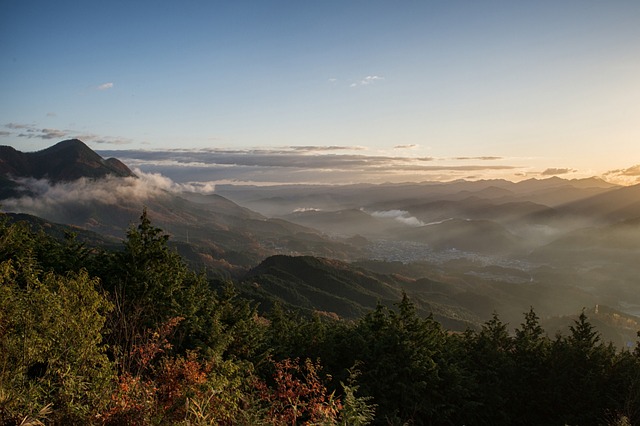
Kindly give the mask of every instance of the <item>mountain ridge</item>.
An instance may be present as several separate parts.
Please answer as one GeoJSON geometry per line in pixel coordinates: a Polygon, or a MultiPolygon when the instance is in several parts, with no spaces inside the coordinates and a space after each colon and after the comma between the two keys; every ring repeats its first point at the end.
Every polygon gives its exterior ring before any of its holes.
{"type": "Polygon", "coordinates": [[[101,178],[111,175],[119,177],[137,177],[126,165],[116,158],[105,159],[95,152],[79,139],[67,139],[43,150],[32,152],[22,152],[10,146],[0,146],[0,175],[13,178],[23,178],[46,179],[53,183],[73,181],[84,177],[94,179],[101,178]]]}

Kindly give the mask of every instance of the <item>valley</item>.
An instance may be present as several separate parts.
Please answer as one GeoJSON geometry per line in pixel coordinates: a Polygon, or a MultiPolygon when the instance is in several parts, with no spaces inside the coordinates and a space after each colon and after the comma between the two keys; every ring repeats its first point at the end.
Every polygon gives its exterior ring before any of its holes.
{"type": "MultiPolygon", "coordinates": [[[[374,307],[377,300],[391,307],[403,290],[413,297],[423,316],[432,313],[444,324],[456,331],[476,327],[496,312],[514,328],[523,313],[533,306],[542,318],[550,321],[579,312],[584,307],[607,306],[624,315],[637,315],[640,298],[636,292],[640,246],[640,204],[637,186],[620,187],[596,178],[567,180],[554,178],[519,181],[489,180],[392,184],[251,186],[223,184],[215,186],[215,192],[196,192],[187,184],[141,170],[132,171],[114,158],[107,161],[78,140],[64,141],[41,153],[27,154],[5,149],[0,168],[3,176],[1,209],[92,232],[110,241],[121,240],[144,207],[157,225],[169,235],[171,244],[197,270],[204,270],[209,276],[233,278],[247,295],[261,302],[265,311],[277,300],[294,309],[328,312],[343,318],[357,318],[374,307]],[[320,275],[341,276],[339,285],[329,290],[300,276],[305,269],[292,264],[298,259],[336,260],[325,264],[320,275]],[[359,274],[378,274],[368,284],[340,294],[341,286],[347,288],[359,274]],[[370,293],[373,282],[390,286],[392,294],[370,293]],[[285,256],[277,269],[288,274],[273,273],[274,267],[264,265],[280,254],[285,256]],[[40,166],[43,156],[56,168],[49,170],[40,166]],[[436,282],[441,291],[430,291],[436,282]],[[119,175],[112,175],[116,162],[119,175]]],[[[619,330],[606,337],[622,346],[635,338],[635,330],[619,330]]]]}

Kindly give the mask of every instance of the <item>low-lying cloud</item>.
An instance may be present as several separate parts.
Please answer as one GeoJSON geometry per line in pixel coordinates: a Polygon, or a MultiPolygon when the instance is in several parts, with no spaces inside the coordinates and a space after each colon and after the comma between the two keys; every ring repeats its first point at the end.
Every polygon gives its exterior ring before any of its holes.
{"type": "Polygon", "coordinates": [[[185,191],[208,193],[214,192],[215,186],[204,183],[176,183],[163,175],[152,173],[145,173],[136,169],[135,172],[138,178],[109,176],[98,180],[82,178],[74,181],[53,184],[46,180],[38,180],[31,178],[24,178],[16,180],[22,189],[29,191],[30,195],[2,200],[2,211],[27,213],[53,220],[59,217],[65,219],[65,211],[71,208],[84,207],[99,205],[139,205],[152,198],[165,196],[170,193],[177,193],[185,191]]]}
{"type": "Polygon", "coordinates": [[[373,217],[388,219],[392,219],[405,225],[414,227],[423,226],[426,224],[413,216],[411,216],[409,212],[404,210],[387,210],[385,211],[375,211],[369,214],[373,217]]]}

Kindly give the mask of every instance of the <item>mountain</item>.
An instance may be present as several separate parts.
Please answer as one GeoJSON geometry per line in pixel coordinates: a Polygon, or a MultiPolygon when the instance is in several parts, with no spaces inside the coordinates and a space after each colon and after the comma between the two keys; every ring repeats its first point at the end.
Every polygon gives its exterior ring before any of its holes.
{"type": "Polygon", "coordinates": [[[216,192],[235,202],[269,216],[284,216],[298,211],[311,210],[334,211],[363,208],[369,211],[398,209],[402,206],[418,205],[434,201],[457,201],[474,197],[498,203],[529,201],[549,207],[579,200],[620,188],[597,178],[567,180],[555,177],[546,179],[530,179],[516,183],[500,179],[471,181],[460,180],[449,182],[435,182],[384,184],[364,184],[335,186],[327,185],[282,185],[269,187],[242,185],[216,185],[216,192]]]}
{"type": "Polygon", "coordinates": [[[21,152],[9,146],[0,146],[0,175],[7,177],[22,178],[46,179],[53,183],[77,180],[82,177],[96,179],[111,175],[122,177],[135,177],[134,173],[124,164],[115,158],[104,159],[81,141],[77,139],[71,139],[60,142],[55,145],[43,150],[35,152],[21,152]]]}
{"type": "Polygon", "coordinates": [[[136,223],[144,207],[153,223],[167,232],[183,254],[197,267],[233,269],[253,267],[267,256],[279,253],[301,255],[306,254],[345,258],[358,255],[358,250],[346,243],[325,238],[317,230],[278,219],[268,218],[216,194],[198,194],[175,190],[162,178],[155,176],[144,176],[140,179],[125,179],[134,175],[128,167],[116,159],[105,160],[79,140],[74,139],[61,142],[42,151],[31,153],[23,153],[7,146],[0,148],[0,203],[4,212],[25,213],[40,217],[48,221],[82,228],[113,238],[122,239],[131,225],[136,223]]]}
{"type": "Polygon", "coordinates": [[[141,174],[137,180],[125,165],[114,159],[105,160],[78,140],[68,140],[37,153],[22,153],[10,147],[0,147],[0,204],[4,211],[31,214],[52,222],[85,229],[112,238],[122,239],[146,207],[151,222],[170,235],[170,241],[195,269],[242,280],[243,290],[267,308],[274,300],[309,311],[318,311],[353,319],[380,303],[396,303],[403,290],[415,296],[421,313],[432,313],[448,327],[459,329],[485,321],[496,310],[514,325],[532,305],[543,316],[561,316],[587,305],[605,304],[623,312],[640,312],[637,284],[640,231],[640,186],[619,188],[597,179],[571,180],[552,178],[515,183],[501,180],[337,186],[294,185],[274,187],[216,186],[216,194],[187,193],[163,176],[141,174]],[[372,261],[375,272],[348,263],[372,261]],[[24,188],[32,192],[27,197],[17,197],[24,188]]]}
{"type": "Polygon", "coordinates": [[[415,279],[396,274],[376,272],[356,265],[331,259],[306,256],[280,256],[269,257],[246,274],[239,285],[243,294],[259,301],[263,309],[267,309],[276,301],[289,307],[346,319],[353,320],[374,309],[379,304],[390,307],[398,303],[404,291],[409,294],[419,313],[424,316],[431,315],[448,328],[461,331],[479,324],[480,320],[473,311],[462,306],[455,298],[460,289],[451,284],[425,279],[415,279]]]}
{"type": "Polygon", "coordinates": [[[568,203],[560,207],[561,210],[577,215],[586,216],[596,218],[602,222],[608,223],[640,217],[640,184],[618,188],[580,200],[568,203]]]}

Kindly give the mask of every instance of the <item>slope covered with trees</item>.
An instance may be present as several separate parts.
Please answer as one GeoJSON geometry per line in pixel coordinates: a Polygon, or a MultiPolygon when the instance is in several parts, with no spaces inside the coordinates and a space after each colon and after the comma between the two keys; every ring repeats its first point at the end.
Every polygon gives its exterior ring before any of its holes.
{"type": "MultiPolygon", "coordinates": [[[[364,424],[505,424],[637,424],[640,420],[640,351],[619,351],[602,340],[583,311],[564,336],[547,337],[533,308],[525,316],[513,335],[496,314],[478,330],[450,334],[432,317],[421,317],[407,295],[399,295],[396,305],[380,305],[354,321],[345,321],[289,310],[276,303],[267,314],[260,315],[254,302],[240,297],[232,281],[215,281],[189,269],[181,257],[167,245],[168,236],[152,224],[145,211],[138,225],[130,228],[120,250],[89,248],[71,236],[58,241],[24,222],[0,222],[0,424],[148,424],[221,425],[364,424]]],[[[276,263],[269,274],[276,278],[276,263]]]]}

